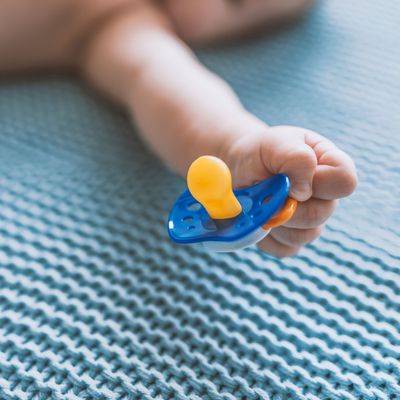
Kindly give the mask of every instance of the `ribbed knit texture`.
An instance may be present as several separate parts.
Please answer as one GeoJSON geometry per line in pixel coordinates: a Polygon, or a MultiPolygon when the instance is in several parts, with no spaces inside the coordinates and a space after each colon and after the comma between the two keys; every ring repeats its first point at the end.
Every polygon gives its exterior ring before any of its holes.
{"type": "Polygon", "coordinates": [[[306,19],[289,30],[231,47],[201,52],[201,59],[231,83],[249,110],[271,124],[295,124],[324,133],[355,158],[361,183],[355,195],[344,201],[320,240],[306,247],[297,258],[278,260],[252,249],[230,254],[209,254],[196,247],[176,246],[169,240],[165,224],[170,207],[185,185],[165,170],[161,164],[145,150],[126,117],[77,82],[62,78],[19,81],[0,85],[0,399],[332,399],[400,399],[400,205],[400,5],[399,1],[325,0],[306,19]]]}

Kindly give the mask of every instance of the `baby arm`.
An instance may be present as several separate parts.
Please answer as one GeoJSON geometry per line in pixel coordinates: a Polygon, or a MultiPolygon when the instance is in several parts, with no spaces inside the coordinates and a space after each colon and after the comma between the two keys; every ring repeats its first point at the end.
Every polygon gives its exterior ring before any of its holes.
{"type": "Polygon", "coordinates": [[[149,0],[61,0],[57,2],[42,0],[41,7],[36,7],[27,0],[4,0],[0,5],[0,73],[15,71],[49,68],[78,68],[100,89],[117,100],[129,110],[139,127],[144,139],[167,164],[184,176],[191,161],[203,154],[215,155],[225,160],[231,169],[235,186],[246,186],[277,172],[288,173],[292,182],[292,196],[301,201],[295,216],[284,226],[274,230],[259,246],[278,256],[294,254],[303,245],[319,235],[323,223],[333,211],[336,199],[348,195],[354,190],[356,179],[354,166],[350,158],[322,136],[310,131],[293,127],[270,127],[245,111],[232,90],[219,78],[199,64],[190,50],[175,34],[174,26],[189,40],[206,40],[228,34],[231,30],[241,32],[262,17],[266,22],[273,18],[272,5],[302,7],[310,0],[295,0],[266,2],[260,1],[247,20],[241,17],[246,9],[232,8],[222,1],[196,2],[170,0],[176,7],[168,8],[163,12],[149,0]],[[202,24],[204,11],[220,18],[215,30],[202,24]],[[188,21],[187,11],[192,12],[191,23],[183,29],[181,22],[188,21]],[[197,4],[201,8],[193,13],[192,7],[197,4]]]}
{"type": "Polygon", "coordinates": [[[200,155],[209,154],[222,158],[231,169],[235,186],[245,186],[280,172],[288,174],[292,183],[291,196],[301,201],[293,218],[284,226],[277,228],[260,244],[261,248],[277,256],[293,255],[305,244],[319,236],[324,222],[334,210],[338,198],[349,195],[355,188],[357,179],[354,165],[350,157],[321,135],[305,129],[293,127],[270,127],[244,110],[238,99],[226,83],[199,64],[190,50],[175,34],[164,14],[154,7],[145,4],[141,9],[122,15],[104,27],[94,38],[88,49],[83,71],[97,86],[123,104],[130,110],[145,140],[156,153],[172,168],[183,175],[192,161],[200,155]]]}
{"type": "Polygon", "coordinates": [[[165,163],[183,175],[192,161],[201,154],[218,154],[232,137],[239,119],[232,116],[244,117],[244,112],[239,101],[226,83],[203,67],[195,58],[191,51],[174,33],[167,18],[156,8],[146,5],[140,10],[136,9],[114,21],[96,36],[87,54],[84,70],[89,79],[98,87],[124,105],[131,111],[134,121],[139,127],[144,139],[165,163]]]}

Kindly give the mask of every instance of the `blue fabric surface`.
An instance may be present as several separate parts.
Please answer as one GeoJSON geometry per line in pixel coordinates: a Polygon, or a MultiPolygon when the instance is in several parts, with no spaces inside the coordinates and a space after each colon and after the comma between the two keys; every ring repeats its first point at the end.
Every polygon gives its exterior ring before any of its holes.
{"type": "Polygon", "coordinates": [[[293,124],[308,127],[328,135],[355,158],[361,183],[355,195],[344,201],[321,239],[304,249],[298,257],[281,261],[251,249],[233,254],[208,254],[196,248],[172,245],[164,228],[169,209],[184,184],[169,173],[143,148],[126,117],[102,102],[77,82],[66,79],[44,79],[0,85],[0,399],[14,399],[400,399],[400,252],[399,248],[400,98],[400,2],[331,0],[322,2],[305,21],[285,32],[232,47],[200,53],[202,60],[231,83],[249,109],[271,124],[293,124]]]}

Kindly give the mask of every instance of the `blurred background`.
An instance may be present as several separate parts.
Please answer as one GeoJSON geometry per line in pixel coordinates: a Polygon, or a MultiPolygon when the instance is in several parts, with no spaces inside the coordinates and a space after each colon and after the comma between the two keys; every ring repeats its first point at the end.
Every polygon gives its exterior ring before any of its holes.
{"type": "Polygon", "coordinates": [[[289,28],[240,43],[197,52],[201,60],[230,83],[248,109],[270,124],[290,124],[303,126],[325,134],[355,159],[360,181],[356,194],[344,200],[320,240],[306,247],[297,258],[277,260],[252,248],[233,254],[208,254],[199,248],[175,246],[166,235],[167,213],[185,183],[171,174],[144,148],[126,115],[71,76],[59,75],[3,80],[0,85],[0,393],[1,399],[101,399],[183,398],[216,399],[400,399],[400,241],[399,237],[400,213],[400,3],[386,1],[334,0],[319,2],[307,17],[289,28]]]}

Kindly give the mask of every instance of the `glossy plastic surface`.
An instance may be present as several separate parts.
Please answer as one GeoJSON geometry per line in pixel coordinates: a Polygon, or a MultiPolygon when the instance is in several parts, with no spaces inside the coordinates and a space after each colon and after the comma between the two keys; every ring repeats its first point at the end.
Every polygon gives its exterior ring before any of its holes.
{"type": "Polygon", "coordinates": [[[228,242],[224,241],[208,241],[202,242],[202,246],[209,251],[218,252],[228,252],[240,250],[246,248],[255,244],[259,242],[265,238],[269,233],[270,229],[265,230],[262,226],[244,237],[238,240],[228,242]]]}
{"type": "Polygon", "coordinates": [[[253,186],[243,189],[233,191],[243,209],[240,215],[230,220],[220,221],[216,221],[211,218],[203,206],[191,195],[189,191],[184,192],[177,200],[170,214],[168,224],[168,231],[172,240],[179,243],[191,243],[211,241],[221,241],[230,242],[239,240],[245,237],[264,225],[267,221],[281,209],[287,198],[290,187],[289,178],[285,175],[281,174],[277,174],[253,186]]]}
{"type": "Polygon", "coordinates": [[[297,208],[298,202],[294,199],[289,197],[280,211],[275,215],[264,225],[263,226],[264,229],[272,229],[284,224],[291,219],[297,208]]]}
{"type": "Polygon", "coordinates": [[[232,184],[232,179],[230,171],[227,165],[219,158],[212,156],[205,155],[200,157],[193,162],[188,170],[187,179],[188,187],[193,197],[199,201],[213,219],[228,219],[236,217],[242,212],[242,208],[239,202],[233,193],[232,184]]]}

